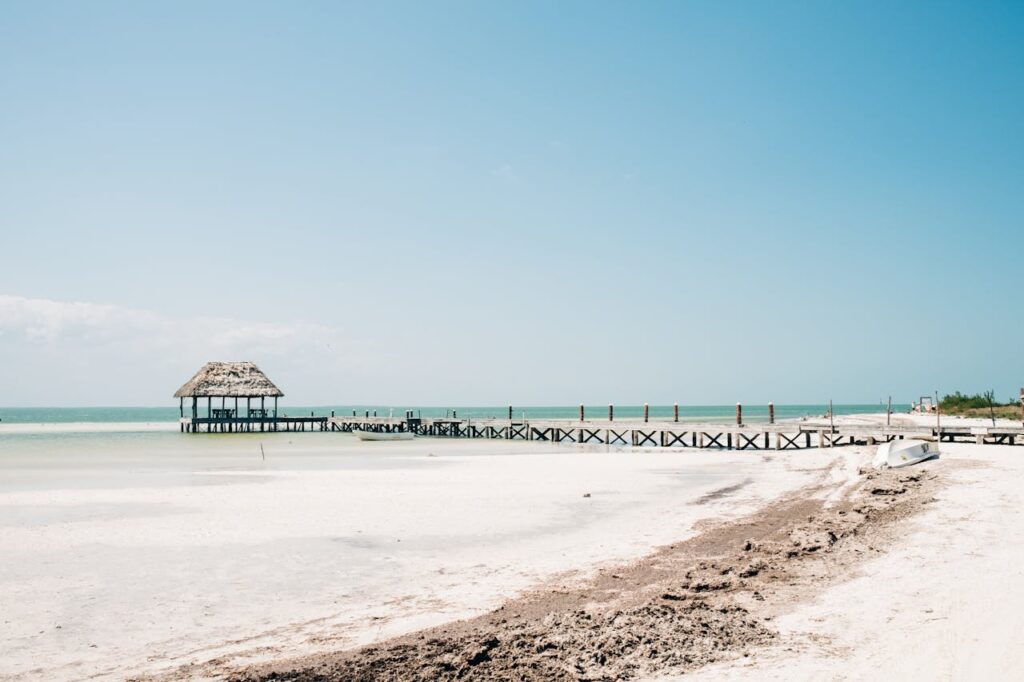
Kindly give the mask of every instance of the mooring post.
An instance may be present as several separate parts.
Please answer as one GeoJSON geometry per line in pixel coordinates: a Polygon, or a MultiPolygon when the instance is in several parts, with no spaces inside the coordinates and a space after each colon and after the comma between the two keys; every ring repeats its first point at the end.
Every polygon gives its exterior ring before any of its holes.
{"type": "Polygon", "coordinates": [[[644,403],[643,408],[644,421],[646,424],[649,420],[649,408],[648,403],[644,403]]]}
{"type": "Polygon", "coordinates": [[[508,409],[508,418],[510,422],[513,418],[513,406],[509,404],[508,409]]]}
{"type": "Polygon", "coordinates": [[[774,409],[774,404],[770,401],[768,404],[769,424],[774,424],[775,420],[774,409]]]}
{"type": "Polygon", "coordinates": [[[609,404],[608,409],[608,421],[611,422],[613,421],[614,409],[612,404],[609,404]]]}
{"type": "Polygon", "coordinates": [[[673,407],[674,407],[673,414],[674,412],[674,421],[677,422],[679,421],[679,407],[678,403],[675,403],[673,407]]]}
{"type": "Polygon", "coordinates": [[[585,408],[583,404],[579,404],[579,421],[581,422],[585,421],[585,408]]]}
{"type": "Polygon", "coordinates": [[[742,408],[741,404],[737,401],[736,408],[736,424],[740,426],[742,425],[742,408]]]}

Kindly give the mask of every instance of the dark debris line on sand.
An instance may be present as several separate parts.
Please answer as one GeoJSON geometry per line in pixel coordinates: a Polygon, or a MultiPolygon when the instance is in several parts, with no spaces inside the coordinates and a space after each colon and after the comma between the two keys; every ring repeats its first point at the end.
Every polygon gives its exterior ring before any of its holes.
{"type": "Polygon", "coordinates": [[[327,681],[358,680],[536,680],[613,681],[653,672],[684,672],[714,661],[742,656],[777,637],[770,623],[774,616],[827,581],[884,542],[888,525],[922,508],[939,482],[933,468],[912,471],[863,472],[855,492],[828,509],[805,492],[770,506],[741,521],[720,524],[687,541],[664,548],[633,565],[603,572],[582,589],[541,591],[510,602],[490,614],[357,649],[250,667],[226,675],[233,682],[276,680],[327,681]]]}

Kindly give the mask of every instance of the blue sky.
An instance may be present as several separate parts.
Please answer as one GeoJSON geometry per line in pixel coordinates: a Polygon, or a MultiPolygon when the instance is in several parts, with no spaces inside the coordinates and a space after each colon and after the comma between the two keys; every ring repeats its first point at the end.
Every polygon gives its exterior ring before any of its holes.
{"type": "Polygon", "coordinates": [[[495,404],[813,402],[906,401],[933,390],[986,390],[1008,397],[1024,384],[1020,295],[1024,159],[1024,5],[1017,3],[228,3],[5,3],[0,17],[0,405],[161,404],[206,359],[250,359],[262,365],[295,403],[495,404]]]}

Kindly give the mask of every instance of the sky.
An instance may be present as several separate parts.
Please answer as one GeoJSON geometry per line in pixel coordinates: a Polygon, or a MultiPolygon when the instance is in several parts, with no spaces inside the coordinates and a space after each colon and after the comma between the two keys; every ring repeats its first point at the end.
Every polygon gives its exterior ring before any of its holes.
{"type": "Polygon", "coordinates": [[[1024,383],[1021,259],[1024,247],[1024,3],[594,2],[5,2],[0,14],[0,406],[162,405],[207,360],[254,360],[283,389],[290,404],[502,405],[732,403],[906,402],[932,392],[995,390],[997,398],[1013,397],[1024,383]]]}

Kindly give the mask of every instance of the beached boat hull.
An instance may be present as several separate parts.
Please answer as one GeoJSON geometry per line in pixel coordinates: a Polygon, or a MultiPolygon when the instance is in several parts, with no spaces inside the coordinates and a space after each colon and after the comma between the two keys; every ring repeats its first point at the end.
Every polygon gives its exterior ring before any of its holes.
{"type": "Polygon", "coordinates": [[[877,468],[897,468],[911,465],[928,460],[938,458],[940,454],[937,444],[916,440],[897,440],[880,445],[873,461],[873,465],[877,468]]]}
{"type": "Polygon", "coordinates": [[[411,432],[385,432],[363,431],[354,431],[355,435],[362,441],[399,441],[412,440],[415,435],[411,432]]]}

